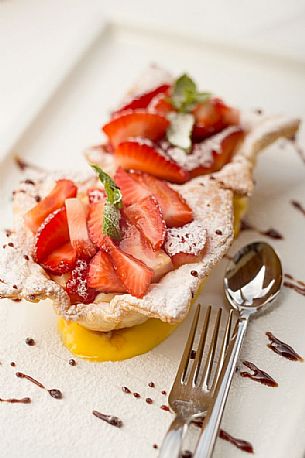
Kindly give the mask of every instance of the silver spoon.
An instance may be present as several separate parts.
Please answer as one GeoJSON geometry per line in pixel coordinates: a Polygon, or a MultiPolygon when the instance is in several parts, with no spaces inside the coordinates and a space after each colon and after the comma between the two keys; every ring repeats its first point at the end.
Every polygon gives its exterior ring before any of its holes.
{"type": "Polygon", "coordinates": [[[263,310],[279,293],[282,283],[282,268],[280,259],[272,247],[264,242],[256,242],[247,245],[237,252],[233,259],[229,264],[224,279],[224,288],[227,299],[233,308],[238,311],[239,315],[233,335],[230,341],[219,379],[216,386],[213,400],[203,423],[201,435],[193,458],[208,458],[212,455],[220,424],[238,358],[250,317],[259,311],[263,310]]]}

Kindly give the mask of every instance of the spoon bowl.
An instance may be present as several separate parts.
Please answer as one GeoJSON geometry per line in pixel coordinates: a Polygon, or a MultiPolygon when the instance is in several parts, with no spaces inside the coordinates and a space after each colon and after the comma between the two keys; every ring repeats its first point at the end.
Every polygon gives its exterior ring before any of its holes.
{"type": "Polygon", "coordinates": [[[241,312],[246,310],[253,313],[261,309],[275,299],[281,289],[282,281],[282,267],[281,262],[276,252],[268,243],[262,242],[255,242],[247,245],[237,252],[232,260],[229,264],[224,279],[224,288],[226,296],[232,307],[241,312]]]}

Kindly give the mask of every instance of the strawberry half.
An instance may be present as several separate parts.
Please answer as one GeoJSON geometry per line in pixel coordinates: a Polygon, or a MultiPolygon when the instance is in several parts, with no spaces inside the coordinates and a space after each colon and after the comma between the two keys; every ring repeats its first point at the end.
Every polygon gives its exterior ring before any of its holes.
{"type": "Polygon", "coordinates": [[[66,290],[70,297],[71,303],[79,303],[88,304],[94,301],[97,293],[94,289],[89,287],[87,280],[89,270],[89,266],[87,261],[83,259],[78,259],[75,267],[71,273],[71,277],[66,284],[66,290]]]}
{"type": "Polygon", "coordinates": [[[128,110],[133,110],[146,109],[150,103],[153,98],[160,94],[164,94],[167,93],[170,86],[167,84],[163,84],[159,86],[158,86],[152,90],[136,96],[129,102],[125,104],[113,113],[113,115],[117,115],[122,112],[128,110]]]}
{"type": "MultiPolygon", "coordinates": [[[[227,128],[227,135],[225,130],[219,134],[222,138],[219,142],[219,148],[215,149],[213,145],[217,144],[215,136],[215,142],[211,145],[213,159],[210,166],[200,166],[190,171],[190,174],[192,178],[196,177],[200,175],[209,174],[215,172],[219,170],[226,164],[230,161],[238,145],[244,137],[244,132],[239,126],[227,128]]],[[[200,148],[200,144],[196,144],[195,148],[200,148]]]]}
{"type": "Polygon", "coordinates": [[[88,286],[102,292],[107,293],[118,292],[116,293],[126,292],[126,289],[117,275],[115,271],[109,255],[105,252],[101,250],[92,258],[90,262],[87,282],[88,286]]]}
{"type": "Polygon", "coordinates": [[[113,241],[107,236],[104,240],[104,248],[106,252],[108,252],[111,258],[113,265],[118,276],[128,292],[136,297],[141,298],[146,294],[153,277],[153,271],[147,267],[144,263],[125,253],[113,243],[113,241]]]}
{"type": "Polygon", "coordinates": [[[65,206],[60,209],[56,209],[53,213],[49,214],[37,231],[35,239],[35,243],[33,251],[33,257],[36,263],[42,264],[45,259],[53,252],[69,241],[69,232],[65,206]]]}
{"type": "Polygon", "coordinates": [[[44,260],[41,264],[44,269],[56,275],[61,275],[70,271],[74,268],[76,261],[76,253],[70,242],[67,243],[56,249],[49,254],[44,260]]]}
{"type": "Polygon", "coordinates": [[[89,206],[89,214],[87,224],[90,239],[96,247],[101,248],[104,237],[103,230],[103,220],[104,206],[104,202],[100,201],[101,202],[94,203],[89,206]]]}
{"type": "Polygon", "coordinates": [[[169,122],[165,117],[155,113],[151,113],[143,111],[133,111],[131,112],[125,112],[110,121],[110,122],[103,126],[103,131],[108,137],[112,145],[115,147],[120,143],[131,137],[141,137],[156,141],[160,140],[164,136],[169,123],[169,122]]]}
{"type": "Polygon", "coordinates": [[[176,163],[163,155],[157,148],[152,145],[135,141],[124,141],[116,149],[114,154],[117,165],[125,169],[132,169],[142,171],[171,182],[178,183],[185,183],[189,178],[189,172],[183,169],[176,163]]]}
{"type": "Polygon", "coordinates": [[[179,227],[191,222],[193,218],[191,209],[179,193],[169,186],[167,183],[147,174],[139,174],[133,173],[132,177],[139,180],[138,176],[142,182],[151,192],[156,197],[161,208],[162,214],[167,227],[179,227]]]}
{"type": "Polygon", "coordinates": [[[164,242],[166,231],[166,226],[162,216],[161,210],[159,204],[154,196],[149,196],[125,208],[124,212],[128,220],[138,228],[143,235],[149,242],[155,251],[160,249],[164,242]]]}
{"type": "Polygon", "coordinates": [[[168,272],[173,269],[173,266],[170,257],[162,250],[154,251],[148,241],[143,236],[137,228],[126,221],[122,228],[122,239],[120,242],[120,248],[126,253],[143,262],[143,263],[154,271],[154,275],[152,281],[156,282],[168,272]]]}
{"type": "Polygon", "coordinates": [[[120,187],[122,193],[124,205],[128,206],[152,194],[147,190],[145,186],[139,184],[133,179],[133,175],[129,174],[120,167],[116,171],[114,178],[115,183],[120,187]]]}
{"type": "Polygon", "coordinates": [[[70,199],[66,199],[66,208],[69,231],[70,240],[72,245],[76,252],[78,258],[86,259],[87,258],[91,258],[95,254],[95,250],[94,246],[89,237],[86,220],[87,216],[87,213],[85,205],[80,199],[76,198],[72,198],[70,199]]]}
{"type": "Polygon", "coordinates": [[[60,208],[64,205],[66,199],[71,197],[75,197],[77,192],[77,188],[73,182],[65,179],[62,179],[57,181],[55,186],[51,192],[34,207],[25,214],[25,224],[35,233],[48,215],[56,210],[60,208]]]}

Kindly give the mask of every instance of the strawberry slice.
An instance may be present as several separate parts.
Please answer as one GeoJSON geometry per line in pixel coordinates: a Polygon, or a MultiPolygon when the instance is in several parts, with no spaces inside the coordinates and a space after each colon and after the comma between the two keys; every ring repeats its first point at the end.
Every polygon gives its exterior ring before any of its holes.
{"type": "MultiPolygon", "coordinates": [[[[192,178],[196,177],[200,175],[209,174],[215,172],[219,170],[226,164],[230,161],[238,145],[244,137],[244,131],[240,127],[236,126],[237,127],[230,127],[218,134],[220,137],[218,149],[214,147],[217,145],[216,136],[211,145],[212,161],[210,165],[204,166],[200,166],[190,171],[190,174],[192,178]]],[[[194,148],[200,148],[200,144],[196,144],[194,148]]]]}
{"type": "Polygon", "coordinates": [[[126,253],[143,262],[143,263],[154,271],[154,275],[152,281],[156,282],[168,272],[173,269],[172,263],[170,257],[166,254],[164,250],[153,251],[151,246],[138,229],[127,221],[122,224],[122,239],[120,242],[120,248],[126,253]]]}
{"type": "Polygon", "coordinates": [[[152,99],[149,105],[148,109],[150,112],[154,112],[162,115],[166,115],[171,112],[176,110],[175,109],[168,99],[167,95],[162,94],[158,94],[157,96],[152,99]]]}
{"type": "Polygon", "coordinates": [[[70,271],[74,268],[76,261],[76,253],[70,242],[68,242],[57,249],[56,249],[47,256],[41,264],[44,269],[56,275],[61,275],[70,271]]]}
{"type": "Polygon", "coordinates": [[[109,255],[105,252],[101,250],[92,258],[90,262],[88,276],[87,281],[88,287],[107,293],[117,292],[118,293],[122,292],[126,292],[126,289],[117,275],[115,271],[109,255]]]}
{"type": "Polygon", "coordinates": [[[171,259],[175,269],[185,264],[191,264],[200,262],[203,256],[203,254],[194,255],[194,254],[181,252],[172,256],[171,259]]]}
{"type": "Polygon", "coordinates": [[[89,237],[88,232],[87,225],[86,221],[87,215],[86,207],[80,199],[76,198],[66,199],[66,208],[69,231],[70,240],[72,245],[76,252],[78,258],[91,258],[95,254],[95,250],[94,246],[89,237]]]}
{"type": "Polygon", "coordinates": [[[152,90],[146,92],[136,96],[129,102],[125,104],[113,113],[113,115],[117,115],[122,112],[128,110],[133,110],[146,109],[150,103],[153,98],[160,94],[164,94],[167,93],[170,86],[167,84],[163,84],[159,86],[158,86],[152,90]]]}
{"type": "Polygon", "coordinates": [[[143,171],[165,180],[176,183],[185,183],[189,178],[189,173],[172,160],[164,156],[156,147],[151,144],[145,143],[141,143],[137,141],[124,141],[117,147],[114,155],[117,165],[125,169],[131,169],[143,171]]]}
{"type": "Polygon", "coordinates": [[[104,206],[104,202],[100,201],[101,202],[94,203],[89,206],[89,214],[87,224],[90,239],[96,247],[101,248],[104,236],[103,233],[103,220],[104,206]]]}
{"type": "Polygon", "coordinates": [[[48,215],[63,206],[65,202],[65,199],[76,196],[77,188],[73,182],[65,179],[62,179],[57,181],[55,186],[51,192],[34,207],[25,214],[25,224],[35,233],[48,215]]]}
{"type": "Polygon", "coordinates": [[[116,171],[114,178],[115,183],[120,187],[122,193],[124,205],[128,206],[152,194],[148,191],[146,187],[138,183],[133,179],[133,175],[131,175],[125,171],[120,167],[116,171]]]}
{"type": "Polygon", "coordinates": [[[104,240],[104,250],[109,253],[116,272],[128,292],[136,297],[141,298],[146,294],[153,277],[153,271],[142,262],[129,255],[116,246],[110,238],[107,235],[104,240]]]}
{"type": "Polygon", "coordinates": [[[49,214],[42,224],[39,228],[36,234],[34,247],[33,252],[33,257],[35,261],[40,264],[53,252],[69,241],[69,232],[65,206],[60,209],[56,209],[53,213],[49,214]]]}
{"type": "MultiPolygon", "coordinates": [[[[162,214],[167,227],[179,227],[191,222],[193,218],[191,209],[179,193],[172,188],[165,182],[161,181],[150,175],[146,174],[141,174],[141,179],[144,184],[154,195],[156,197],[161,208],[162,214]]],[[[133,174],[132,177],[136,177],[139,174],[133,174]]]]}
{"type": "Polygon", "coordinates": [[[115,147],[120,143],[131,137],[141,137],[156,141],[161,140],[164,135],[169,124],[169,122],[165,117],[155,113],[151,113],[143,111],[133,111],[131,112],[126,112],[111,120],[110,122],[103,126],[103,131],[108,137],[112,145],[115,147]]]}
{"type": "Polygon", "coordinates": [[[89,265],[87,261],[83,259],[77,259],[75,267],[71,273],[71,277],[66,284],[66,290],[69,295],[72,304],[79,303],[88,304],[94,301],[97,293],[94,289],[89,287],[87,279],[89,270],[89,265]]]}
{"type": "Polygon", "coordinates": [[[128,220],[138,228],[144,237],[148,240],[155,251],[160,249],[164,242],[166,231],[166,226],[162,216],[161,210],[159,204],[154,196],[148,196],[143,199],[125,208],[125,214],[128,220]]]}
{"type": "Polygon", "coordinates": [[[92,187],[94,188],[90,188],[87,190],[87,194],[89,201],[89,203],[94,203],[101,202],[99,201],[105,202],[106,198],[106,194],[104,190],[100,188],[96,187],[92,187]]]}

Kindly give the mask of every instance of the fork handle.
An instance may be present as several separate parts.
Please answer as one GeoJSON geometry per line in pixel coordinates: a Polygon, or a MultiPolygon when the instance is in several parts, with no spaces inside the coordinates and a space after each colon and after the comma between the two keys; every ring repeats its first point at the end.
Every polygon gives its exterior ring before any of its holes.
{"type": "Polygon", "coordinates": [[[212,455],[224,409],[232,380],[234,375],[238,358],[242,344],[247,328],[249,318],[249,314],[238,319],[233,337],[230,342],[226,356],[220,376],[214,392],[214,401],[205,418],[197,447],[193,458],[210,458],[212,455]]]}
{"type": "Polygon", "coordinates": [[[182,441],[187,428],[187,425],[182,417],[176,416],[170,425],[162,444],[159,454],[159,458],[179,458],[180,454],[182,441]]]}

